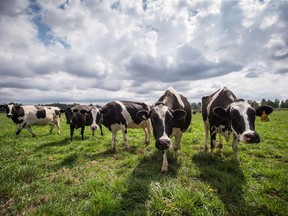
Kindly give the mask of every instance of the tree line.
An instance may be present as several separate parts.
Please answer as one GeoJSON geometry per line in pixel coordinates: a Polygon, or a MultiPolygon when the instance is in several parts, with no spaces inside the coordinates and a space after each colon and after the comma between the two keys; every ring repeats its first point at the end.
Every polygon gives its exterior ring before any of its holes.
{"type": "MultiPolygon", "coordinates": [[[[288,108],[288,99],[280,101],[279,99],[275,99],[274,101],[270,100],[262,99],[260,103],[255,101],[256,100],[248,100],[247,102],[254,108],[265,105],[268,105],[274,108],[288,108]]],[[[58,103],[42,104],[38,104],[40,107],[40,105],[47,106],[55,106],[61,108],[59,109],[64,109],[68,107],[71,107],[75,105],[79,105],[79,103],[68,104],[62,103],[56,102],[58,103]]],[[[195,103],[197,102],[190,103],[193,110],[200,110],[201,108],[201,102],[195,103]]],[[[23,104],[15,103],[13,104],[17,105],[21,105],[23,104]]],[[[12,101],[11,103],[13,103],[12,101]]],[[[4,103],[3,105],[5,105],[4,103]]],[[[91,103],[90,105],[92,105],[91,103]]]]}
{"type": "MultiPolygon", "coordinates": [[[[288,108],[288,99],[280,101],[279,99],[275,99],[274,101],[270,100],[262,99],[260,103],[255,101],[256,100],[248,100],[247,102],[254,108],[256,108],[260,106],[267,105],[268,105],[274,108],[288,108]]],[[[195,103],[197,102],[192,102],[191,105],[193,110],[200,110],[201,108],[201,102],[195,103]]]]}

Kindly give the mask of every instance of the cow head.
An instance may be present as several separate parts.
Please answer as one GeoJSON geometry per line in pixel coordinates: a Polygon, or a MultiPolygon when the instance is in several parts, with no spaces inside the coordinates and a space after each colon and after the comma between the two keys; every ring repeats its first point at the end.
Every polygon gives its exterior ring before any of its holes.
{"type": "Polygon", "coordinates": [[[9,116],[13,121],[14,123],[21,124],[23,121],[24,114],[24,110],[22,106],[13,106],[11,112],[12,113],[11,116],[9,116]]]}
{"type": "Polygon", "coordinates": [[[213,112],[216,116],[224,118],[228,118],[232,130],[236,136],[238,140],[243,142],[246,143],[259,143],[260,139],[258,133],[256,133],[255,128],[255,116],[262,116],[264,111],[265,115],[269,115],[273,110],[273,108],[269,106],[262,106],[256,109],[256,110],[250,106],[250,104],[240,99],[241,100],[236,100],[233,102],[231,104],[228,108],[224,109],[223,107],[214,107],[213,112]]]}
{"type": "Polygon", "coordinates": [[[93,106],[89,111],[85,110],[80,110],[80,113],[84,115],[90,115],[90,113],[92,117],[92,121],[91,128],[93,131],[96,130],[100,128],[100,124],[102,123],[102,114],[101,109],[95,106],[93,106]]]}
{"type": "MultiPolygon", "coordinates": [[[[72,124],[73,111],[72,108],[69,107],[64,110],[66,118],[66,124],[72,124]]],[[[64,111],[59,111],[62,112],[64,111]]]]}
{"type": "Polygon", "coordinates": [[[8,118],[12,118],[14,110],[15,105],[12,103],[10,104],[8,104],[3,107],[6,109],[6,115],[8,118]]]}
{"type": "Polygon", "coordinates": [[[142,110],[137,113],[137,117],[146,120],[150,117],[152,126],[153,128],[153,133],[155,140],[155,144],[156,148],[160,150],[164,150],[168,149],[171,145],[171,141],[170,136],[171,138],[173,126],[175,122],[185,117],[186,116],[186,112],[184,110],[180,109],[173,110],[168,107],[163,103],[161,102],[157,102],[153,108],[149,112],[145,110],[142,110]]]}

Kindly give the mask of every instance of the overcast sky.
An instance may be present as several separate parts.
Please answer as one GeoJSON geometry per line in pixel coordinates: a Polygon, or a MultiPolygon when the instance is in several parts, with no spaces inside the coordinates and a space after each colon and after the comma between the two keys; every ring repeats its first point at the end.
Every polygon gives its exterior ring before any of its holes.
{"type": "Polygon", "coordinates": [[[227,86],[239,98],[250,99],[259,101],[263,98],[268,99],[288,99],[288,1],[278,0],[272,1],[262,0],[228,1],[129,0],[61,0],[20,0],[0,0],[0,103],[15,102],[26,104],[51,103],[53,102],[102,104],[114,100],[126,100],[156,102],[166,88],[171,86],[188,98],[190,102],[199,102],[202,96],[209,95],[222,86],[227,86]]]}

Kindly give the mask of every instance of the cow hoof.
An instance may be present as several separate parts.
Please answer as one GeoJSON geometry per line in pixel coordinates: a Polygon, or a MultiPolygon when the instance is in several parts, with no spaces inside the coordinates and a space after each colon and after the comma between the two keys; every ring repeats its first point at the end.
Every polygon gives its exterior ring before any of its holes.
{"type": "Polygon", "coordinates": [[[162,167],[161,172],[164,174],[169,172],[169,169],[167,168],[163,168],[162,167]]]}
{"type": "Polygon", "coordinates": [[[147,145],[150,145],[150,141],[145,141],[146,146],[147,145]]]}

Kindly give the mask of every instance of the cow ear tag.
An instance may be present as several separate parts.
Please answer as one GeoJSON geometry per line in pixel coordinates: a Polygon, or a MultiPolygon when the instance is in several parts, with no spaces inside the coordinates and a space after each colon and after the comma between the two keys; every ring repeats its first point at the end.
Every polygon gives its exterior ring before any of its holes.
{"type": "Polygon", "coordinates": [[[269,117],[268,116],[265,112],[264,110],[262,114],[260,117],[261,121],[266,122],[270,121],[269,120],[269,117]]]}

